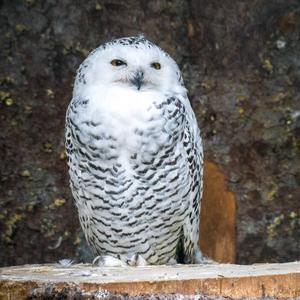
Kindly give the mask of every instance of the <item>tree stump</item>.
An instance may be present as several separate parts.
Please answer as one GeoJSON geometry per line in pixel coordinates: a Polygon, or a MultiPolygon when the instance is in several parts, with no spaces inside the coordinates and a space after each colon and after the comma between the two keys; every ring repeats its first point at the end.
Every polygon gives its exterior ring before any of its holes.
{"type": "Polygon", "coordinates": [[[0,268],[0,299],[7,300],[12,299],[16,300],[25,299],[147,299],[154,294],[159,299],[180,299],[189,299],[193,296],[198,295],[197,299],[232,298],[252,297],[257,298],[269,297],[280,298],[293,298],[300,297],[300,262],[273,264],[241,265],[223,264],[201,265],[148,266],[144,267],[98,267],[86,264],[63,266],[58,264],[44,265],[29,265],[0,268]]]}

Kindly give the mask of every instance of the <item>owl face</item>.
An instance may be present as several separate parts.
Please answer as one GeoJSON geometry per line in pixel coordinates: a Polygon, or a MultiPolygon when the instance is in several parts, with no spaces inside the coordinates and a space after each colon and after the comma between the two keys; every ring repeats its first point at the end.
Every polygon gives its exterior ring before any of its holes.
{"type": "Polygon", "coordinates": [[[151,91],[152,90],[163,92],[173,91],[177,88],[182,91],[184,88],[181,79],[181,75],[178,66],[172,58],[155,45],[143,38],[143,42],[125,44],[120,42],[122,38],[109,43],[101,47],[93,53],[87,59],[87,67],[85,73],[86,84],[95,86],[112,87],[116,86],[134,90],[137,92],[151,91]]]}

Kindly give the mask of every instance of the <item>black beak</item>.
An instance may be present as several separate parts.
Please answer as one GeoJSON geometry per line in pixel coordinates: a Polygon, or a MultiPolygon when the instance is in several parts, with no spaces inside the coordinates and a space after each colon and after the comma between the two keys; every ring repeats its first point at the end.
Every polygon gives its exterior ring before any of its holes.
{"type": "Polygon", "coordinates": [[[143,71],[140,70],[136,72],[133,79],[131,80],[132,84],[136,86],[139,91],[143,83],[144,78],[144,74],[143,71]]]}

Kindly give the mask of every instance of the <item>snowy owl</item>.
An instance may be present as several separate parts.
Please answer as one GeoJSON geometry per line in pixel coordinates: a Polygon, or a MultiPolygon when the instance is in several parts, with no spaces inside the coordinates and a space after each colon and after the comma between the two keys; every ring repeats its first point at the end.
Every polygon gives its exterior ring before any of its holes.
{"type": "Polygon", "coordinates": [[[91,52],[78,69],[73,92],[73,97],[68,108],[66,118],[66,147],[68,160],[71,190],[78,210],[80,222],[86,238],[100,265],[111,266],[188,263],[200,263],[206,261],[198,247],[200,201],[202,193],[203,158],[202,142],[196,119],[189,102],[180,71],[174,60],[160,48],[142,36],[116,39],[104,44],[91,52]]]}

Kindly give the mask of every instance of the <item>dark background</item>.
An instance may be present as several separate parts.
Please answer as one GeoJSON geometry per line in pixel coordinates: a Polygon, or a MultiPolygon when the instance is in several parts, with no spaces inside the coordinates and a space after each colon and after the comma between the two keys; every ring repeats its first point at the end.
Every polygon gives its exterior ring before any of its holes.
{"type": "Polygon", "coordinates": [[[0,265],[51,262],[67,257],[72,258],[87,255],[68,184],[67,168],[64,153],[64,120],[66,108],[70,100],[75,72],[81,62],[91,50],[103,42],[115,37],[135,35],[141,33],[171,54],[179,64],[205,141],[205,158],[216,165],[225,176],[227,188],[234,194],[237,207],[236,223],[237,233],[237,263],[274,262],[284,262],[300,259],[299,243],[300,157],[300,5],[298,0],[264,0],[242,1],[235,0],[141,1],[96,0],[80,1],[30,0],[10,1],[0,1],[0,43],[1,47],[0,100],[0,265]]]}

